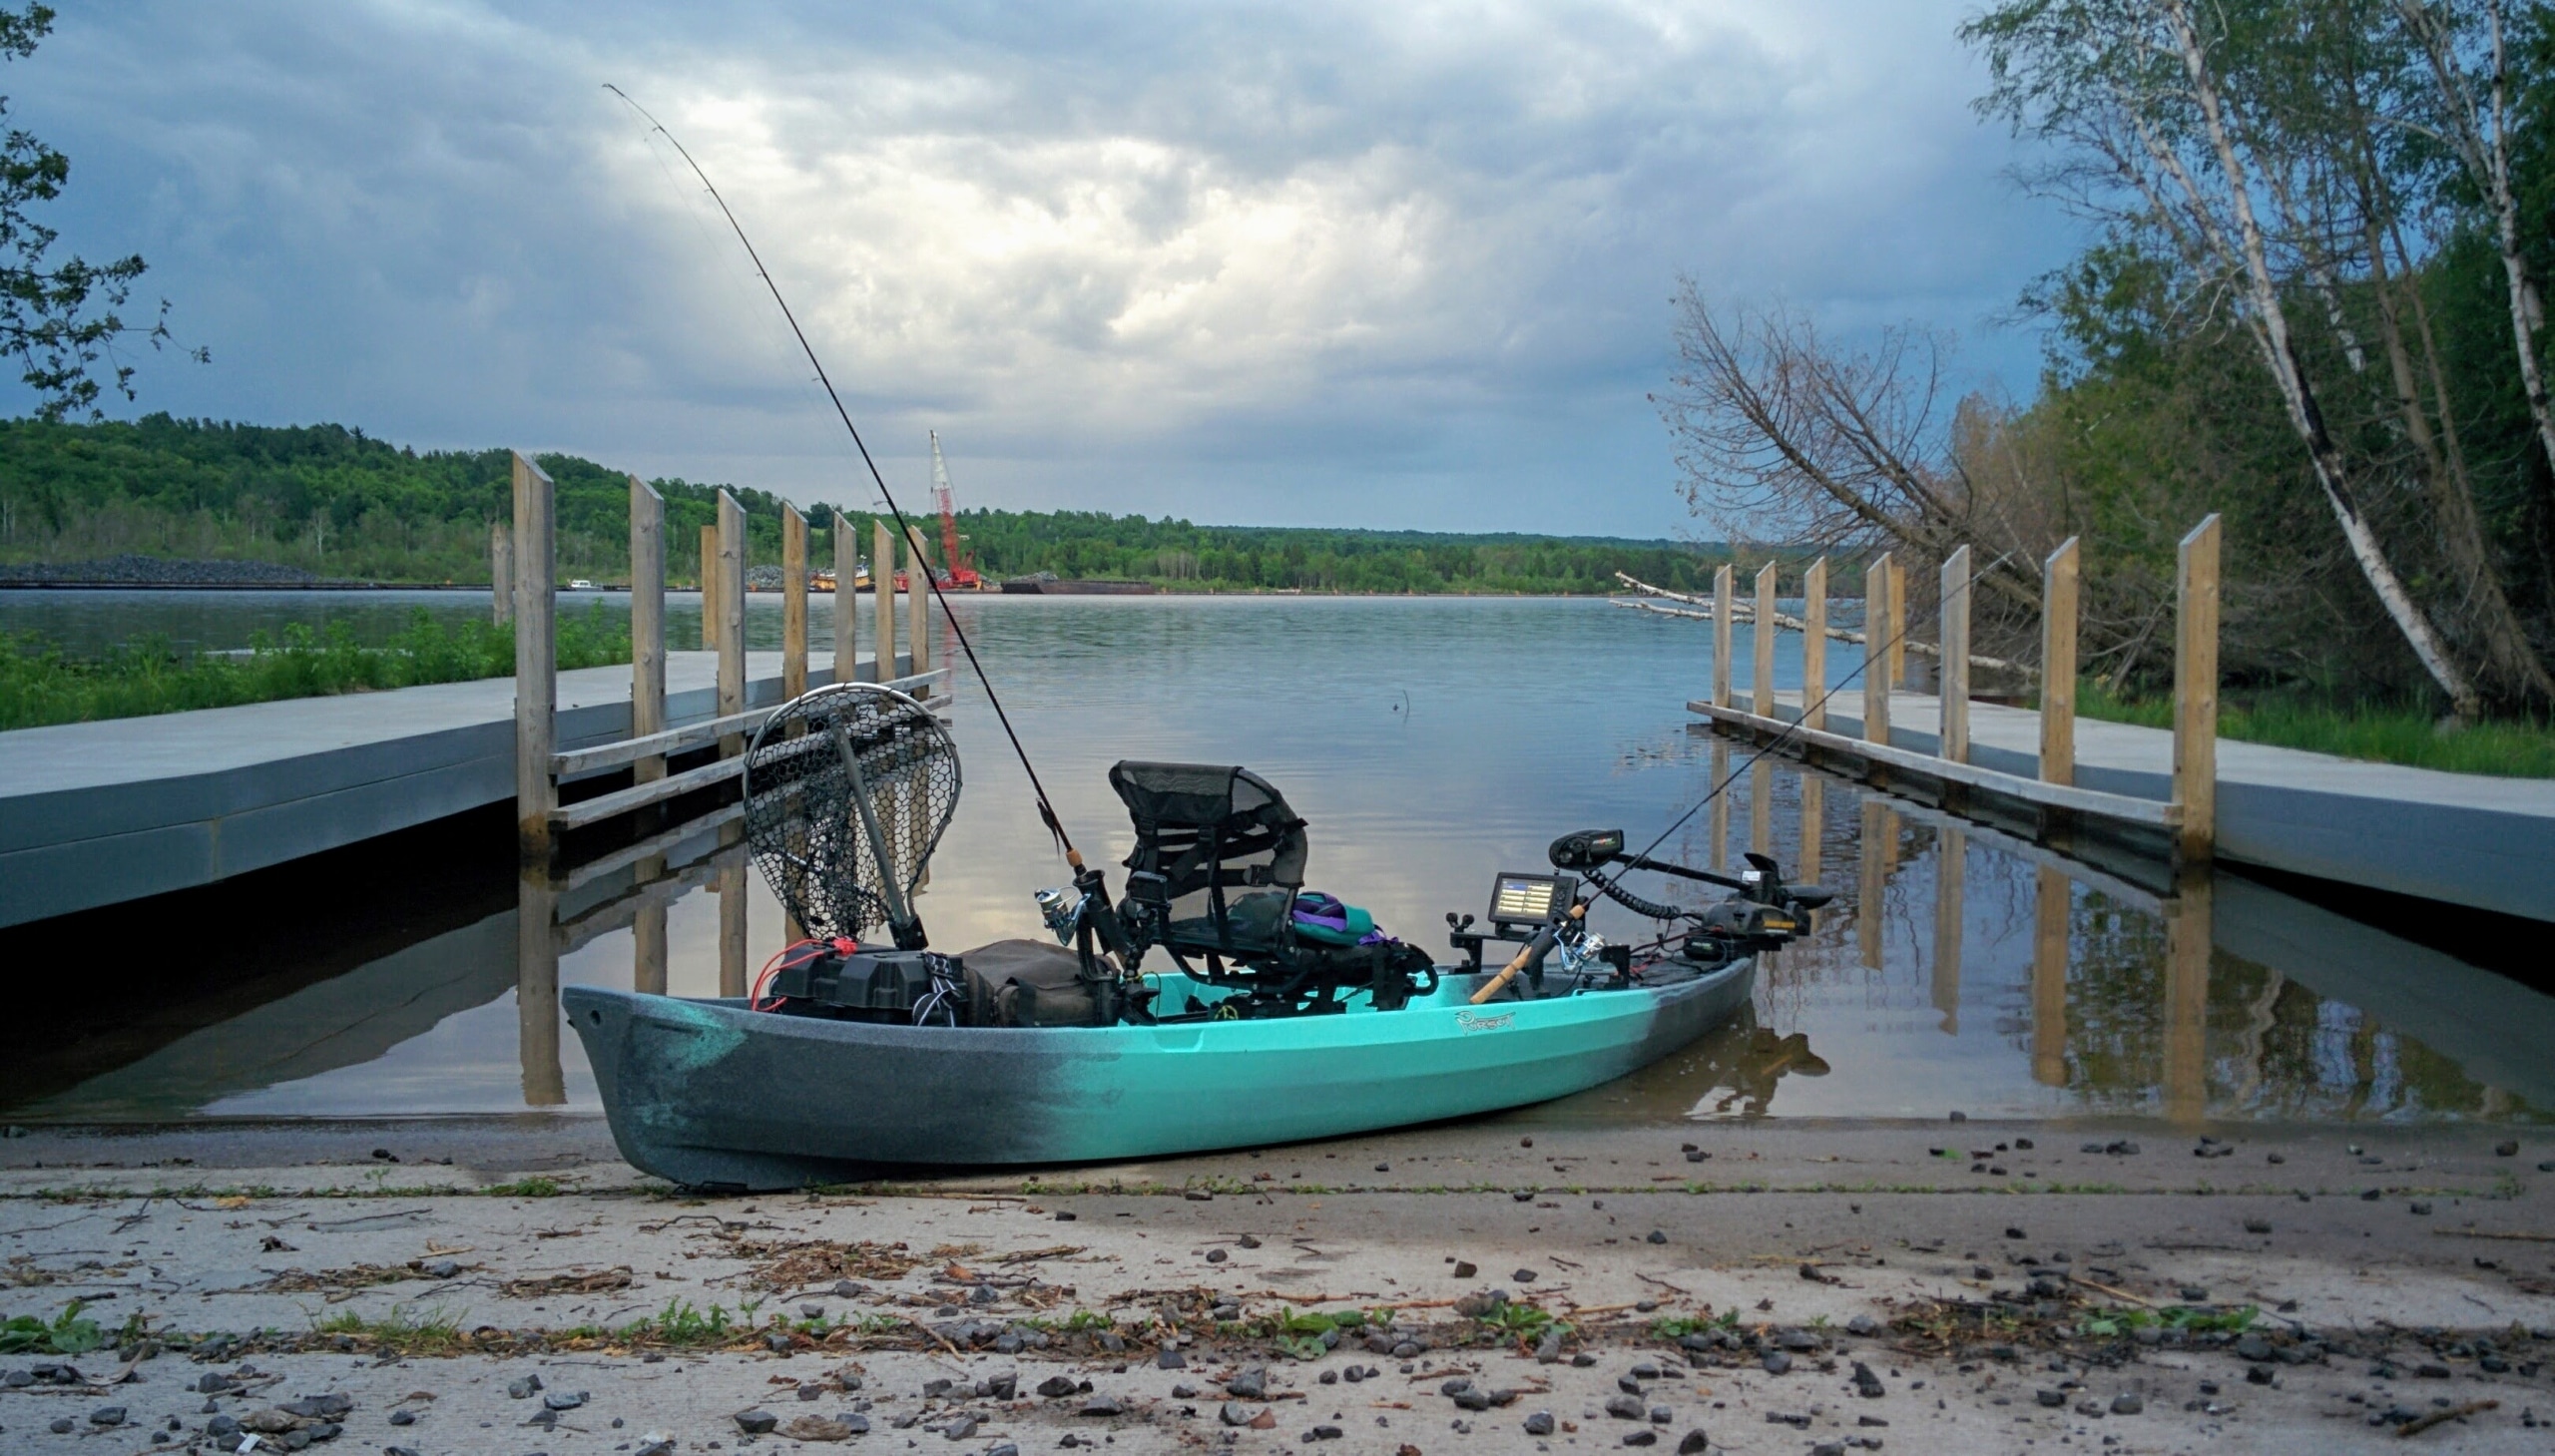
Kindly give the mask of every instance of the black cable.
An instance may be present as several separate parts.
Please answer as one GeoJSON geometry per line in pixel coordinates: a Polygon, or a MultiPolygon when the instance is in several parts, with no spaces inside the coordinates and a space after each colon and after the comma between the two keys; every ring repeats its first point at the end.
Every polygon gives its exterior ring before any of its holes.
{"type": "MultiPolygon", "coordinates": [[[[655,132],[664,136],[693,171],[720,208],[775,301],[852,440],[897,525],[909,543],[922,539],[896,503],[821,363],[776,284],[734,214],[700,165],[660,122],[613,83],[603,86],[648,121],[655,132]]],[[[1041,818],[1077,870],[1083,864],[993,687],[958,620],[949,613],[946,594],[916,553],[912,576],[927,584],[934,598],[940,601],[948,627],[978,679],[1032,786],[1041,818]]],[[[875,588],[892,596],[892,576],[881,562],[873,572],[875,588]]],[[[848,672],[851,665],[840,665],[837,672],[848,672]]]]}
{"type": "MultiPolygon", "coordinates": [[[[1884,656],[1908,637],[1909,625],[1902,621],[1897,632],[1875,652],[1867,651],[1863,659],[1843,680],[1822,694],[1815,705],[1808,703],[1806,684],[1803,691],[1804,703],[1800,714],[1745,761],[1736,767],[1704,796],[1675,819],[1631,860],[1646,857],[1687,821],[1728,788],[1738,777],[1774,751],[1801,728],[1813,707],[1821,709],[1866,669],[1874,658],[1884,656]]],[[[2016,552],[2008,550],[1971,575],[1973,580],[2012,558],[2016,552]]],[[[1616,897],[1612,882],[1592,873],[1589,881],[1611,897],[1616,897]]],[[[1867,646],[1871,635],[1871,624],[1866,619],[1865,630],[1867,646]]]]}

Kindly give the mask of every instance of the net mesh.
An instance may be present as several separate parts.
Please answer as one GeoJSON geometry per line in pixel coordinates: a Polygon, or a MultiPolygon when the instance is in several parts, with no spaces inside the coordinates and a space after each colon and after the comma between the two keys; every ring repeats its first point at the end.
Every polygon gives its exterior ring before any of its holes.
{"type": "Polygon", "coordinates": [[[889,885],[909,907],[931,855],[954,812],[961,784],[958,754],[946,728],[927,708],[906,695],[873,685],[854,683],[821,688],[785,705],[763,725],[748,752],[745,774],[746,830],[754,862],[773,892],[807,934],[818,939],[852,938],[891,921],[889,885]],[[859,806],[863,790],[876,827],[875,842],[859,806]]]}

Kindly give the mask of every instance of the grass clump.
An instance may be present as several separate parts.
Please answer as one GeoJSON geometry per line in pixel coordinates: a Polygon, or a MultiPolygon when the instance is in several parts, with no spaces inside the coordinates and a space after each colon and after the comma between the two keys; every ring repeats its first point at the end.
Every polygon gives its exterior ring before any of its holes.
{"type": "Polygon", "coordinates": [[[714,1304],[704,1310],[677,1296],[658,1315],[643,1317],[619,1330],[620,1337],[631,1344],[661,1344],[688,1347],[718,1346],[728,1343],[750,1330],[751,1314],[744,1322],[732,1317],[723,1305],[714,1304]]]}
{"type": "MultiPolygon", "coordinates": [[[[2527,721],[2483,723],[2443,731],[2434,714],[2419,706],[2361,705],[2347,708],[2307,697],[2264,697],[2249,702],[2223,701],[2218,728],[2222,737],[2315,751],[2350,758],[2467,773],[2521,777],[2555,777],[2555,729],[2527,721]]],[[[2080,684],[2078,710],[2081,717],[2158,728],[2171,728],[2174,708],[2169,699],[2133,699],[2116,696],[2095,682],[2080,684]]]]}
{"type": "Polygon", "coordinates": [[[326,1336],[346,1335],[365,1342],[380,1352],[411,1356],[449,1355],[460,1352],[467,1343],[455,1317],[436,1309],[419,1318],[399,1309],[385,1317],[371,1320],[349,1310],[314,1325],[315,1333],[326,1336]]]}
{"type": "MultiPolygon", "coordinates": [[[[0,634],[0,729],[138,717],[230,706],[512,676],[515,650],[513,628],[475,620],[446,628],[419,607],[407,628],[382,647],[358,646],[344,623],[332,623],[317,633],[303,624],[289,624],[278,638],[259,631],[247,655],[185,655],[160,636],[129,640],[97,660],[75,658],[33,634],[0,634]]],[[[583,617],[565,617],[557,627],[557,659],[562,670],[629,662],[631,650],[626,624],[612,622],[596,602],[583,617]]]]}
{"type": "Polygon", "coordinates": [[[2146,1326],[2197,1333],[2241,1333],[2251,1327],[2259,1316],[2258,1306],[2246,1305],[2231,1309],[2198,1309],[2186,1306],[2171,1306],[2157,1310],[2133,1307],[2112,1308],[2084,1319],[2079,1332],[2093,1337],[2111,1337],[2146,1326]]]}
{"type": "Polygon", "coordinates": [[[550,1198],[559,1196],[564,1190],[556,1180],[541,1176],[531,1176],[509,1183],[490,1186],[480,1191],[484,1197],[550,1198]]]}

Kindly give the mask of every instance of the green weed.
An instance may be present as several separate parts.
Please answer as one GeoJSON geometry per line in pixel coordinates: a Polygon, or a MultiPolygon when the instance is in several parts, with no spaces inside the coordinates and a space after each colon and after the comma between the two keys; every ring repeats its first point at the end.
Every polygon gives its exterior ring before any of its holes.
{"type": "Polygon", "coordinates": [[[364,1340],[383,1352],[407,1355],[434,1355],[458,1353],[466,1342],[455,1318],[438,1308],[420,1318],[395,1309],[387,1317],[371,1320],[349,1310],[314,1325],[314,1332],[323,1335],[345,1335],[364,1340]]]}
{"type": "Polygon", "coordinates": [[[74,1298],[50,1324],[33,1315],[17,1315],[0,1323],[0,1356],[27,1353],[78,1355],[99,1349],[107,1340],[96,1321],[80,1317],[83,1302],[74,1298]]]}

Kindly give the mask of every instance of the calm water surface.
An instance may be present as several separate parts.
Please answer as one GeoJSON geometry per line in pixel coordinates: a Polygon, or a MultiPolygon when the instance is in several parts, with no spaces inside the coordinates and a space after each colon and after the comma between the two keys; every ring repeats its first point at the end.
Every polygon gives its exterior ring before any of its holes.
{"type": "MultiPolygon", "coordinates": [[[[1633,1078],[1518,1116],[1535,1121],[1644,1122],[1767,1116],[2072,1116],[2193,1120],[2535,1120],[2555,1104],[2555,1000],[2232,875],[2172,902],[1988,831],[1745,750],[1690,727],[1681,705],[1709,680],[1709,627],[1577,600],[987,598],[958,605],[1075,839],[1096,862],[1123,857],[1133,836],[1104,773],[1120,757],[1242,762],[1272,779],[1310,824],[1312,884],[1363,905],[1403,938],[1442,945],[1445,911],[1481,912],[1495,870],[1543,866],[1546,841],[1576,827],[1622,827],[1644,841],[1736,770],[1728,790],[1662,849],[1707,866],[1756,846],[1840,891],[1811,940],[1765,963],[1752,1016],[1633,1078]]],[[[669,991],[718,994],[723,901],[747,917],[749,971],[781,946],[778,906],[712,831],[671,850],[667,878],[642,891],[627,868],[562,888],[516,882],[502,820],[490,834],[359,874],[357,894],[319,865],[258,881],[235,985],[196,988],[131,1025],[92,1017],[38,1030],[0,1081],[0,1099],[18,1121],[593,1112],[596,1094],[576,1039],[558,1026],[547,957],[523,954],[522,917],[557,923],[557,982],[633,985],[635,904],[666,904],[669,991]]],[[[968,782],[919,907],[938,945],[955,949],[1036,930],[1030,891],[1067,879],[976,685],[959,683],[954,722],[968,782]]],[[[221,648],[283,620],[337,619],[386,635],[417,605],[454,617],[487,609],[465,594],[26,593],[0,593],[0,627],[100,643],[151,630],[221,648]]],[[[1594,912],[1605,934],[1631,939],[1647,925],[1611,903],[1594,912]]],[[[777,602],[755,600],[749,635],[776,646],[777,602]]],[[[669,635],[679,649],[698,641],[697,604],[682,605],[669,635]]],[[[1798,682],[1797,637],[1778,678],[1798,682]]]]}

